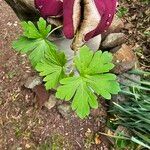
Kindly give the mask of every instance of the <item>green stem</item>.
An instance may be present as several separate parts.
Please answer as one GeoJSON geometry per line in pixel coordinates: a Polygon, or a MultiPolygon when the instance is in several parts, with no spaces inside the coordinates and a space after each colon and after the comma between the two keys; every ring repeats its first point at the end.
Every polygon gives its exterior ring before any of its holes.
{"type": "MultiPolygon", "coordinates": [[[[74,74],[76,70],[77,72],[74,61],[73,62],[73,66],[72,64],[73,68],[73,69],[74,74]]],[[[77,53],[76,49],[75,51],[74,49],[74,59],[77,53]]]]}
{"type": "Polygon", "coordinates": [[[62,28],[64,26],[62,25],[61,25],[57,27],[52,30],[51,31],[47,36],[48,37],[55,31],[58,29],[62,28]]]}

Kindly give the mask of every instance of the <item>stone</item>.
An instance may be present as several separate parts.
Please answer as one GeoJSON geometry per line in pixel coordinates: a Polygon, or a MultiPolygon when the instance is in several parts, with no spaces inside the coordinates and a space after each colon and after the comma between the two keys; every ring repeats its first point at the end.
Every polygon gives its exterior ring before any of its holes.
{"type": "Polygon", "coordinates": [[[32,89],[35,94],[35,98],[38,106],[41,108],[43,107],[46,101],[48,101],[50,95],[49,91],[46,90],[44,85],[42,84],[36,86],[32,89]]]}
{"type": "Polygon", "coordinates": [[[57,107],[59,112],[62,116],[63,117],[66,119],[69,119],[71,116],[71,106],[68,104],[62,104],[57,107]]]}
{"type": "Polygon", "coordinates": [[[108,32],[111,33],[115,33],[119,32],[124,28],[124,24],[123,20],[116,15],[115,15],[113,20],[109,28],[108,27],[108,32]]]}
{"type": "Polygon", "coordinates": [[[126,84],[132,86],[138,85],[136,84],[138,83],[142,80],[141,79],[140,75],[131,74],[127,73],[124,73],[118,76],[118,81],[123,84],[126,84]]]}
{"type": "Polygon", "coordinates": [[[55,98],[55,95],[51,94],[48,100],[48,101],[45,102],[44,106],[50,110],[51,108],[52,110],[53,106],[54,108],[58,100],[55,98]]]}
{"type": "Polygon", "coordinates": [[[125,26],[123,20],[121,19],[116,15],[115,15],[113,20],[110,26],[107,31],[102,34],[102,39],[104,40],[107,35],[111,33],[117,33],[121,31],[125,26]]]}
{"type": "Polygon", "coordinates": [[[57,26],[61,26],[62,24],[62,20],[60,18],[56,18],[48,17],[47,20],[48,23],[52,25],[55,25],[57,28],[57,26]]]}
{"type": "Polygon", "coordinates": [[[87,46],[91,48],[91,50],[95,51],[99,50],[99,48],[101,44],[101,35],[102,34],[98,35],[95,37],[91,39],[87,42],[86,43],[87,46]]]}
{"type": "Polygon", "coordinates": [[[114,95],[112,96],[112,100],[110,101],[110,105],[111,107],[113,105],[113,101],[114,102],[118,104],[122,103],[126,101],[127,101],[127,99],[125,95],[120,93],[116,95],[114,95]]]}
{"type": "Polygon", "coordinates": [[[102,48],[105,49],[109,48],[113,48],[117,46],[121,45],[126,42],[126,37],[124,33],[110,33],[102,43],[102,48]]]}
{"type": "Polygon", "coordinates": [[[109,50],[110,51],[108,52],[115,53],[120,49],[122,45],[120,46],[118,46],[114,48],[109,50]]]}
{"type": "Polygon", "coordinates": [[[121,133],[125,135],[125,136],[129,136],[130,138],[131,134],[127,128],[123,126],[119,125],[116,130],[114,134],[116,136],[118,136],[118,134],[122,134],[121,133]]]}
{"type": "Polygon", "coordinates": [[[31,89],[32,89],[36,86],[42,84],[42,78],[38,76],[31,76],[33,77],[28,77],[24,85],[26,88],[31,89]]]}
{"type": "Polygon", "coordinates": [[[112,55],[114,56],[113,59],[113,63],[115,64],[115,68],[113,70],[114,73],[119,74],[123,73],[130,70],[130,69],[134,68],[137,63],[137,58],[134,53],[131,46],[129,46],[125,44],[123,44],[119,50],[115,53],[112,55]]]}

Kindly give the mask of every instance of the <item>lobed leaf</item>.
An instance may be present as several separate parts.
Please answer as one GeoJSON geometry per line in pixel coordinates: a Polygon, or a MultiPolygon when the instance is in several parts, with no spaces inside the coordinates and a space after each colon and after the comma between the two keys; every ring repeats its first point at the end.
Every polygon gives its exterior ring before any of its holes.
{"type": "Polygon", "coordinates": [[[35,67],[38,62],[39,62],[43,59],[44,59],[46,54],[49,53],[54,53],[55,49],[55,48],[54,44],[52,47],[52,43],[51,43],[48,41],[41,38],[39,39],[30,39],[26,37],[22,36],[24,37],[21,37],[16,41],[13,42],[13,48],[19,52],[24,53],[28,55],[32,65],[35,67]]]}
{"type": "Polygon", "coordinates": [[[35,26],[31,21],[25,22],[25,21],[21,23],[22,26],[24,31],[23,34],[25,37],[33,39],[41,38],[42,37],[38,30],[35,26]]]}
{"type": "Polygon", "coordinates": [[[51,26],[49,24],[47,27],[46,22],[43,18],[39,18],[39,21],[37,23],[37,28],[31,21],[25,22],[25,21],[21,23],[22,26],[24,31],[23,34],[25,37],[32,39],[42,38],[46,38],[47,36],[51,30],[51,26]]]}
{"type": "Polygon", "coordinates": [[[41,17],[37,23],[38,29],[43,38],[48,37],[46,36],[50,33],[51,29],[51,25],[46,26],[48,25],[46,25],[46,21],[42,18],[41,17]]]}
{"type": "Polygon", "coordinates": [[[88,74],[90,75],[104,73],[108,72],[115,66],[112,63],[112,58],[113,58],[111,53],[106,52],[102,53],[102,51],[98,51],[94,53],[91,51],[90,50],[87,46],[83,46],[80,50],[80,52],[79,56],[76,56],[75,61],[74,59],[77,68],[81,75],[82,74],[88,74]]]}
{"type": "Polygon", "coordinates": [[[65,77],[65,75],[63,67],[50,62],[51,61],[45,60],[43,60],[37,64],[35,68],[39,73],[40,71],[40,76],[44,76],[44,79],[42,79],[46,82],[45,85],[46,89],[48,90],[56,87],[61,79],[65,77]]]}
{"type": "Polygon", "coordinates": [[[74,61],[77,69],[79,73],[79,76],[72,77],[68,77],[65,79],[63,79],[59,82],[62,84],[57,90],[56,97],[68,101],[72,99],[72,109],[76,111],[76,112],[80,118],[83,118],[89,115],[90,111],[90,108],[97,108],[98,106],[97,97],[95,93],[102,96],[107,99],[111,99],[111,94],[117,94],[120,90],[119,84],[117,83],[115,75],[110,73],[105,73],[107,72],[115,66],[111,63],[112,59],[112,55],[110,53],[106,52],[102,53],[101,51],[94,53],[87,47],[85,46],[80,49],[80,51],[79,55],[75,57],[74,61]]]}
{"type": "Polygon", "coordinates": [[[98,98],[94,95],[94,94],[92,90],[88,87],[84,78],[80,77],[69,77],[64,79],[63,79],[59,82],[64,85],[59,87],[58,87],[56,95],[57,98],[64,99],[68,101],[69,100],[72,98],[73,98],[72,107],[72,109],[76,111],[77,115],[81,118],[83,118],[90,114],[90,107],[93,108],[98,108],[98,103],[96,99],[98,98]]]}
{"type": "MultiPolygon", "coordinates": [[[[28,55],[32,65],[35,67],[37,63],[41,61],[41,60],[45,58],[46,53],[51,53],[51,59],[53,57],[55,57],[56,60],[56,56],[52,56],[53,55],[55,55],[57,49],[56,46],[46,39],[46,38],[51,30],[51,26],[50,25],[48,26],[46,25],[46,21],[42,18],[41,17],[37,23],[37,27],[30,21],[26,22],[22,22],[22,26],[24,30],[23,35],[25,36],[22,36],[17,40],[13,42],[13,47],[15,50],[28,55]]],[[[53,60],[54,62],[54,59],[53,60]]]]}
{"type": "Polygon", "coordinates": [[[66,62],[65,54],[58,51],[56,46],[52,43],[46,39],[49,34],[51,30],[51,26],[50,25],[48,26],[46,25],[46,21],[42,18],[41,17],[37,23],[37,27],[31,22],[22,22],[22,26],[24,30],[23,36],[21,36],[18,40],[13,42],[13,48],[17,50],[19,52],[27,54],[32,64],[39,73],[40,71],[40,75],[45,77],[44,78],[46,89],[48,89],[55,88],[59,82],[65,75],[64,70],[64,66],[66,62]]]}

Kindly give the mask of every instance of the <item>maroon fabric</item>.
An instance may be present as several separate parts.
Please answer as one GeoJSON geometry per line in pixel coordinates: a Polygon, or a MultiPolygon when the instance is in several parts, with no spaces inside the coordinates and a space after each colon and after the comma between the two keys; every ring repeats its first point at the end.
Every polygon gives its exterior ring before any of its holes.
{"type": "Polygon", "coordinates": [[[66,37],[66,38],[71,39],[74,37],[74,33],[73,18],[73,9],[75,0],[63,0],[63,32],[66,37]]]}
{"type": "Polygon", "coordinates": [[[105,6],[105,11],[100,13],[104,14],[102,15],[102,19],[97,29],[96,28],[95,36],[102,33],[106,30],[108,29],[112,22],[114,15],[116,11],[116,6],[117,0],[104,0],[103,2],[105,6]]]}
{"type": "Polygon", "coordinates": [[[63,10],[63,3],[59,0],[35,0],[35,4],[36,8],[40,11],[42,17],[46,18],[52,16],[56,16],[54,17],[62,16],[63,10]]]}
{"type": "MultiPolygon", "coordinates": [[[[73,9],[75,1],[76,0],[63,0],[63,2],[60,1],[62,0],[35,0],[35,4],[37,9],[40,11],[41,15],[45,18],[53,16],[57,17],[62,15],[63,13],[63,30],[66,37],[66,38],[70,38],[69,39],[74,37],[74,29],[75,31],[73,24],[73,9]]],[[[85,35],[85,41],[87,41],[95,36],[96,36],[102,33],[106,30],[107,30],[111,23],[113,18],[116,11],[116,4],[117,0],[94,0],[96,6],[99,13],[101,17],[101,20],[96,29],[92,31],[85,35]]]]}
{"type": "Polygon", "coordinates": [[[108,29],[111,24],[113,18],[116,11],[116,2],[118,1],[114,0],[94,0],[96,6],[98,11],[99,11],[100,17],[101,15],[101,20],[99,24],[96,29],[92,31],[87,34],[86,33],[85,40],[86,41],[87,41],[95,36],[96,36],[102,33],[106,30],[108,29]]]}

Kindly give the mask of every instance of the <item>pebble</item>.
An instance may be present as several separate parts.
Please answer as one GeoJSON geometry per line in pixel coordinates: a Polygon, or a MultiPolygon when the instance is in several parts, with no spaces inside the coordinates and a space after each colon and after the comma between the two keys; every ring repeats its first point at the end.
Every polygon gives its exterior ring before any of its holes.
{"type": "Polygon", "coordinates": [[[45,107],[49,109],[49,110],[53,108],[53,106],[54,108],[58,100],[54,97],[56,96],[52,94],[52,96],[51,94],[48,100],[49,101],[46,101],[44,105],[45,105],[45,107]]]}
{"type": "Polygon", "coordinates": [[[117,33],[121,31],[124,27],[125,26],[123,20],[122,22],[122,18],[121,20],[117,15],[115,15],[112,22],[110,26],[106,32],[102,34],[102,40],[104,40],[108,34],[113,33],[117,33]]]}
{"type": "Polygon", "coordinates": [[[132,47],[125,44],[123,44],[119,50],[118,48],[118,51],[113,54],[114,58],[113,57],[113,62],[115,65],[115,69],[114,67],[113,72],[117,74],[121,74],[126,72],[134,68],[135,68],[135,67],[137,63],[137,58],[134,53],[132,47]]]}
{"type": "Polygon", "coordinates": [[[28,77],[24,85],[26,88],[31,89],[32,89],[36,86],[42,84],[42,80],[41,77],[37,76],[31,76],[33,77],[28,77]]]}
{"type": "Polygon", "coordinates": [[[8,26],[12,26],[12,23],[10,22],[7,23],[8,26]]]}
{"type": "Polygon", "coordinates": [[[71,106],[68,104],[63,104],[61,105],[60,105],[57,107],[59,112],[65,119],[69,119],[71,116],[71,106]]]}
{"type": "Polygon", "coordinates": [[[123,33],[110,33],[102,43],[102,48],[105,49],[109,48],[113,48],[117,46],[121,45],[126,42],[125,34],[123,33]]]}

